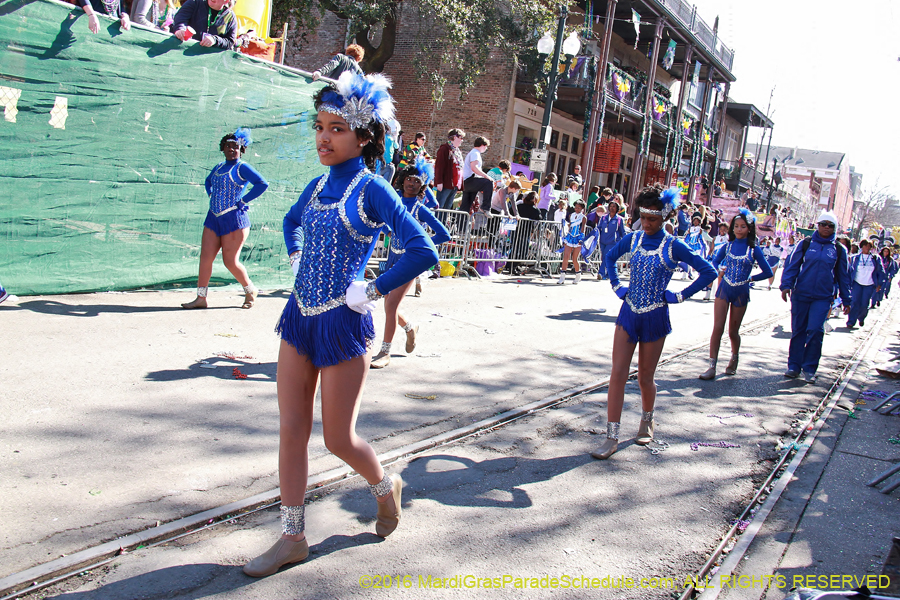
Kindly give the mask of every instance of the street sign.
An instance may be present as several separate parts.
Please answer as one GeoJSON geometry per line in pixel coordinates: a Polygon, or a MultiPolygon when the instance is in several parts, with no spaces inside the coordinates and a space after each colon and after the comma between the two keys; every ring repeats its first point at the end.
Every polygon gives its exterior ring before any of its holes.
{"type": "Polygon", "coordinates": [[[546,168],[546,164],[548,156],[548,150],[540,150],[536,149],[531,151],[530,155],[529,168],[531,171],[544,172],[546,168]]]}

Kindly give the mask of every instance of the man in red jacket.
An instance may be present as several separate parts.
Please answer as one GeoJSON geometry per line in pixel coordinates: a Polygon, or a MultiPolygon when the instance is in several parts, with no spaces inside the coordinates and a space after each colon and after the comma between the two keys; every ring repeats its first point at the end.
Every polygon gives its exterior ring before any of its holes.
{"type": "Polygon", "coordinates": [[[456,192],[462,188],[462,179],[463,157],[460,147],[465,137],[465,131],[455,128],[448,131],[448,141],[440,147],[436,154],[434,169],[435,173],[434,181],[437,191],[436,198],[440,209],[451,209],[456,192]]]}

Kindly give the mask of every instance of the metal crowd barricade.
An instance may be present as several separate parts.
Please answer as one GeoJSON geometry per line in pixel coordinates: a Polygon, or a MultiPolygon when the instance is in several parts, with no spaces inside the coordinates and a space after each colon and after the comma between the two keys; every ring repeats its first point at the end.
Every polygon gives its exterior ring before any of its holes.
{"type": "Polygon", "coordinates": [[[437,248],[440,262],[441,276],[465,275],[469,277],[473,276],[474,270],[469,263],[468,256],[472,227],[473,217],[464,211],[445,209],[436,209],[432,211],[439,220],[443,223],[450,233],[451,239],[437,248]]]}

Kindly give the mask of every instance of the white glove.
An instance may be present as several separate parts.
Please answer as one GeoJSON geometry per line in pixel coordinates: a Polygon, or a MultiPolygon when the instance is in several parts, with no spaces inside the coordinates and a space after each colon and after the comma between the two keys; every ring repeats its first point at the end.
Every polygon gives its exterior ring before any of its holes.
{"type": "Polygon", "coordinates": [[[355,281],[350,284],[345,295],[347,306],[351,309],[361,314],[372,313],[375,308],[375,302],[367,297],[366,290],[367,282],[363,281],[355,281]]]}
{"type": "Polygon", "coordinates": [[[301,256],[300,252],[296,252],[292,254],[291,253],[290,257],[291,267],[295,280],[299,272],[300,264],[300,256],[301,256]]]}

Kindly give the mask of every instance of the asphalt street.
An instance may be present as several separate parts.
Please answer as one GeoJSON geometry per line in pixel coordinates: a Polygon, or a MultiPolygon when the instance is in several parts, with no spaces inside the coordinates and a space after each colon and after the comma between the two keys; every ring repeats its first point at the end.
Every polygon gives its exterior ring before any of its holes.
{"type": "MultiPolygon", "coordinates": [[[[198,598],[379,597],[388,592],[359,585],[364,575],[410,575],[418,594],[443,598],[447,590],[418,586],[419,577],[526,578],[575,574],[591,578],[660,578],[679,582],[698,569],[772,464],[779,440],[825,390],[827,377],[853,353],[865,332],[839,329],[826,337],[820,385],[782,380],[789,333],[787,308],[776,291],[755,291],[745,322],[781,315],[780,319],[745,336],[739,375],[704,383],[695,377],[706,368],[704,350],[665,364],[658,373],[657,438],[666,445],[657,455],[628,441],[637,429],[640,408],[636,385],[629,383],[621,449],[609,462],[594,461],[587,453],[603,441],[606,392],[588,394],[493,431],[444,446],[389,468],[406,479],[402,528],[383,543],[371,533],[375,505],[357,478],[326,490],[307,509],[312,559],[275,577],[252,582],[237,568],[277,538],[277,511],[266,511],[162,547],[142,549],[42,596],[71,589],[73,598],[198,598]],[[724,440],[733,448],[703,446],[724,440]]],[[[251,311],[240,310],[235,290],[212,290],[209,310],[188,312],[177,308],[190,292],[147,292],[23,298],[18,305],[0,307],[10,347],[0,371],[4,379],[0,485],[13,492],[1,498],[3,576],[117,537],[277,487],[274,323],[287,297],[282,291],[264,295],[251,311]]],[[[407,297],[401,310],[421,326],[419,345],[411,357],[396,346],[390,367],[369,374],[358,430],[382,453],[608,375],[613,324],[619,303],[605,281],[558,286],[551,280],[507,278],[489,281],[443,280],[429,282],[421,298],[407,297]]],[[[713,303],[690,301],[672,309],[674,331],[664,355],[708,341],[713,303]]],[[[339,467],[313,431],[311,474],[339,467]]],[[[607,590],[610,598],[669,598],[673,589],[607,590]]],[[[526,597],[583,597],[583,590],[538,590],[526,597]]],[[[455,594],[481,598],[478,589],[461,589],[455,594]]]]}

